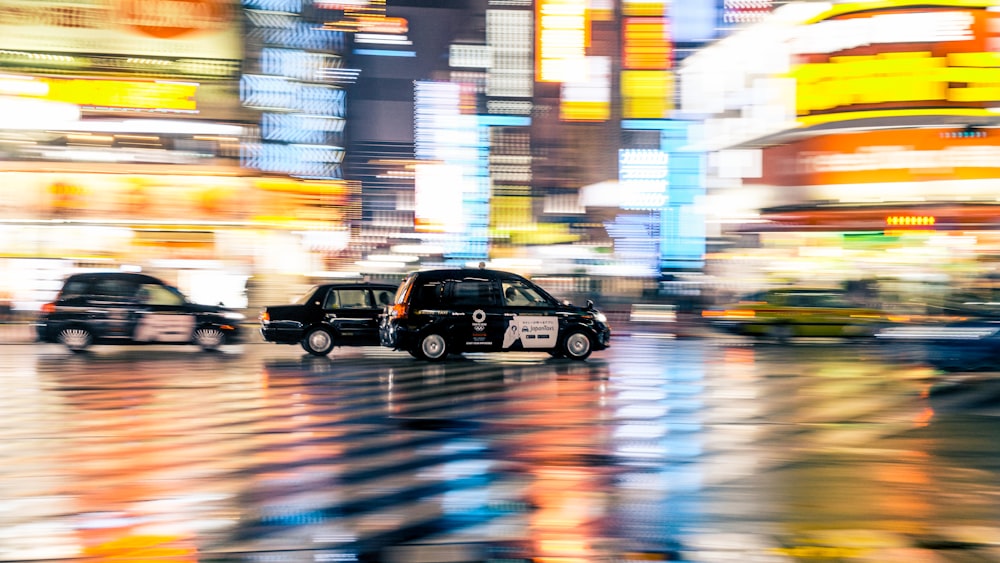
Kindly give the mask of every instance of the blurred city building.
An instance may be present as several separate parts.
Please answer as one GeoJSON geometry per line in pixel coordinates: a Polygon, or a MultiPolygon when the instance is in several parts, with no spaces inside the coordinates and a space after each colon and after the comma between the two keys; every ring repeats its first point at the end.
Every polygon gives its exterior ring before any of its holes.
{"type": "Polygon", "coordinates": [[[989,273],[997,242],[992,235],[997,107],[996,8],[988,1],[864,2],[685,0],[289,0],[106,2],[0,1],[0,192],[0,292],[14,309],[29,310],[48,300],[62,276],[82,268],[143,268],[177,284],[195,299],[244,308],[287,297],[307,283],[334,276],[397,279],[410,269],[483,262],[536,277],[561,294],[662,297],[710,280],[734,280],[734,291],[808,279],[836,284],[867,278],[943,281],[989,273]]]}
{"type": "Polygon", "coordinates": [[[292,0],[230,1],[77,2],[8,0],[0,4],[0,177],[0,292],[9,296],[14,309],[31,311],[50,299],[64,276],[79,269],[144,269],[180,286],[195,300],[241,307],[249,305],[249,287],[267,287],[249,278],[283,277],[336,269],[350,252],[351,227],[360,217],[360,185],[343,177],[346,89],[359,72],[343,65],[348,32],[322,28],[326,21],[351,22],[384,15],[384,5],[342,6],[292,0]]]}
{"type": "Polygon", "coordinates": [[[1000,114],[1000,60],[997,56],[999,14],[995,2],[945,0],[930,2],[804,2],[784,4],[763,19],[687,57],[679,67],[681,117],[700,123],[687,150],[706,153],[707,222],[709,238],[718,241],[709,254],[709,271],[747,286],[799,282],[838,284],[867,279],[901,294],[951,291],[960,285],[995,274],[999,237],[997,233],[997,125],[1000,114]]]}
{"type": "Polygon", "coordinates": [[[349,151],[347,171],[362,182],[363,245],[375,260],[364,260],[363,267],[389,275],[422,265],[452,265],[489,261],[494,265],[539,277],[566,293],[633,294],[655,288],[663,276],[699,274],[703,269],[706,240],[700,202],[704,195],[702,156],[681,150],[688,146],[688,122],[676,120],[675,60],[769,12],[773,3],[726,3],[699,0],[681,3],[566,0],[484,0],[480,2],[423,2],[410,0],[387,5],[389,18],[407,21],[410,32],[404,49],[394,42],[354,51],[352,66],[364,69],[349,109],[348,144],[365,150],[349,151]],[[675,49],[673,18],[682,20],[680,48],[675,49]]]}

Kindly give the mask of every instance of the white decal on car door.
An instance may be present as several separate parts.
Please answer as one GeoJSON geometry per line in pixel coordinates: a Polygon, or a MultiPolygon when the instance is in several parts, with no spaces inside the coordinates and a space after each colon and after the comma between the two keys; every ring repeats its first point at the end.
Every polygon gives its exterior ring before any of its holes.
{"type": "Polygon", "coordinates": [[[535,349],[554,348],[557,342],[558,328],[558,318],[551,316],[527,315],[516,315],[510,319],[505,333],[502,347],[506,349],[512,347],[519,339],[523,348],[528,349],[535,349]]]}
{"type": "Polygon", "coordinates": [[[144,313],[138,323],[135,332],[134,340],[141,342],[186,342],[191,340],[196,318],[192,315],[159,313],[144,313]]]}

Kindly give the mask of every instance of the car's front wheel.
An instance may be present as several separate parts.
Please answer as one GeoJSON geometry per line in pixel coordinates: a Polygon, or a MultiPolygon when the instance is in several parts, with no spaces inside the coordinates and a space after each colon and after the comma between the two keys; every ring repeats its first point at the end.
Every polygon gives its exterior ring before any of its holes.
{"type": "Polygon", "coordinates": [[[584,360],[590,356],[593,346],[591,339],[585,332],[577,330],[570,333],[565,337],[561,351],[565,357],[574,360],[584,360]]]}
{"type": "Polygon", "coordinates": [[[75,326],[62,329],[58,335],[58,340],[74,353],[79,353],[85,351],[93,342],[93,335],[88,329],[81,326],[75,326]]]}
{"type": "Polygon", "coordinates": [[[206,326],[196,329],[193,336],[193,340],[195,344],[205,351],[213,351],[218,350],[221,345],[225,342],[225,335],[223,331],[215,327],[206,326]]]}
{"type": "Polygon", "coordinates": [[[426,334],[421,340],[420,345],[420,353],[423,358],[432,361],[439,361],[444,359],[448,354],[448,346],[446,340],[442,335],[435,333],[426,334]]]}
{"type": "Polygon", "coordinates": [[[307,332],[301,342],[303,349],[310,354],[317,356],[324,356],[329,354],[333,350],[335,343],[334,338],[331,332],[323,328],[313,328],[307,332]]]}

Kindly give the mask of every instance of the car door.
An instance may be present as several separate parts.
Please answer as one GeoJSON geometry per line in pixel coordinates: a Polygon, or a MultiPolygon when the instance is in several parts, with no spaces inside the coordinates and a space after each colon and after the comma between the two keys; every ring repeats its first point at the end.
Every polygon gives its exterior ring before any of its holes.
{"type": "Polygon", "coordinates": [[[502,346],[503,350],[550,350],[556,348],[559,338],[559,317],[554,304],[533,286],[522,279],[502,279],[501,283],[504,305],[505,326],[502,346]]]}
{"type": "Polygon", "coordinates": [[[137,305],[134,312],[136,320],[132,340],[143,342],[186,343],[191,341],[196,324],[196,315],[186,309],[187,301],[179,291],[167,285],[151,283],[141,283],[137,295],[137,305]]]}
{"type": "Polygon", "coordinates": [[[487,276],[473,275],[450,281],[446,288],[447,307],[450,311],[453,320],[450,337],[453,344],[458,348],[471,351],[494,351],[502,349],[505,325],[505,319],[498,295],[498,289],[495,284],[495,280],[487,276]]]}
{"type": "Polygon", "coordinates": [[[382,310],[381,306],[377,306],[370,288],[335,288],[330,291],[324,303],[324,312],[329,322],[335,326],[340,338],[354,345],[379,345],[378,325],[379,315],[382,310]]]}
{"type": "Polygon", "coordinates": [[[132,280],[114,275],[96,277],[91,280],[91,285],[86,298],[86,322],[90,330],[104,339],[115,340],[129,340],[132,336],[135,319],[133,311],[136,305],[135,301],[138,288],[138,284],[132,280]]]}

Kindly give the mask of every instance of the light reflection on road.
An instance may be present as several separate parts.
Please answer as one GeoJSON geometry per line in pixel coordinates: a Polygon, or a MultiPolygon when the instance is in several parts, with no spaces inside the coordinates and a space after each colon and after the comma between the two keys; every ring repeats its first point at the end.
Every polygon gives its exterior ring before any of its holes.
{"type": "Polygon", "coordinates": [[[998,454],[989,439],[1000,418],[965,410],[965,402],[982,406],[981,386],[935,394],[939,374],[916,362],[905,362],[875,346],[753,346],[725,341],[622,339],[584,364],[535,354],[473,355],[434,365],[381,349],[336,349],[330,358],[303,356],[293,347],[249,345],[222,355],[164,348],[102,349],[77,357],[54,346],[3,346],[0,405],[8,420],[0,434],[0,560],[159,558],[163,562],[258,561],[262,554],[281,554],[280,561],[351,560],[401,562],[460,560],[594,561],[606,558],[773,561],[839,557],[886,562],[900,553],[942,553],[943,546],[987,559],[998,551],[998,454]]]}

